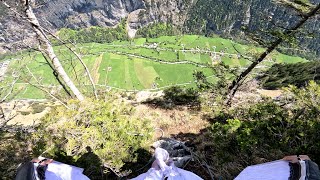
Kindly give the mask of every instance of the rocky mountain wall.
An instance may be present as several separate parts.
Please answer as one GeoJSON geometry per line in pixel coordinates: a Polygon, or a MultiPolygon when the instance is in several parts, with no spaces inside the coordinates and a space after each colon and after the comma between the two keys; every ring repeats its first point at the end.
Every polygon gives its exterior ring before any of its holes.
{"type": "MultiPolygon", "coordinates": [[[[297,17],[293,11],[278,5],[272,0],[43,0],[44,4],[35,8],[35,12],[41,23],[45,27],[55,30],[66,27],[75,29],[84,28],[92,26],[113,27],[120,23],[121,19],[128,18],[128,27],[135,30],[154,22],[167,22],[174,25],[188,33],[203,34],[207,35],[212,33],[219,34],[231,37],[237,37],[242,34],[241,29],[245,24],[252,32],[269,29],[275,29],[272,23],[285,27],[289,27],[295,24],[297,17]],[[266,19],[273,22],[268,22],[266,19]]],[[[21,36],[22,32],[17,33],[13,31],[21,31],[21,24],[11,20],[0,14],[0,44],[16,42],[21,36]]],[[[320,55],[320,31],[319,33],[320,25],[317,18],[305,25],[305,30],[314,32],[315,37],[311,38],[302,38],[299,45],[304,49],[310,50],[315,56],[320,55]]],[[[320,3],[320,0],[310,0],[314,3],[320,3]]]]}
{"type": "MultiPolygon", "coordinates": [[[[279,27],[289,28],[295,25],[299,19],[295,11],[282,5],[276,4],[274,0],[202,0],[198,0],[193,6],[188,14],[188,17],[184,25],[186,31],[201,34],[219,34],[231,37],[237,37],[241,35],[242,27],[246,26],[249,31],[256,33],[263,31],[271,31],[279,29],[279,27]]],[[[306,32],[312,32],[315,37],[311,38],[307,38],[303,35],[300,35],[300,41],[298,45],[299,49],[306,49],[314,56],[320,57],[320,26],[319,19],[314,18],[305,25],[303,31],[306,32]]],[[[320,0],[312,0],[313,4],[320,3],[320,0]]]]}
{"type": "Polygon", "coordinates": [[[111,27],[117,25],[121,19],[126,17],[130,13],[136,10],[141,9],[145,9],[145,3],[141,0],[80,0],[51,0],[43,6],[37,9],[36,8],[36,13],[41,19],[43,23],[47,23],[53,28],[58,29],[64,27],[76,29],[79,28],[83,28],[91,26],[103,26],[111,27]]]}
{"type": "MultiPolygon", "coordinates": [[[[78,29],[92,26],[109,27],[113,27],[119,24],[123,18],[128,18],[128,25],[129,29],[137,30],[139,28],[154,22],[169,22],[177,26],[182,26],[187,16],[187,14],[194,0],[44,0],[44,3],[34,9],[35,12],[42,26],[50,29],[54,31],[63,28],[67,28],[78,29]]],[[[23,39],[32,36],[32,31],[28,30],[28,28],[23,28],[26,24],[12,17],[8,14],[0,14],[0,52],[8,51],[21,48],[21,46],[13,46],[21,44],[23,39]]]]}
{"type": "Polygon", "coordinates": [[[192,0],[51,0],[41,7],[36,9],[36,13],[43,23],[55,29],[57,29],[65,27],[75,29],[93,26],[110,27],[116,26],[123,18],[130,17],[129,25],[133,28],[138,28],[152,22],[165,22],[170,21],[175,23],[173,24],[183,24],[184,20],[188,11],[188,7],[192,4],[192,0]]]}

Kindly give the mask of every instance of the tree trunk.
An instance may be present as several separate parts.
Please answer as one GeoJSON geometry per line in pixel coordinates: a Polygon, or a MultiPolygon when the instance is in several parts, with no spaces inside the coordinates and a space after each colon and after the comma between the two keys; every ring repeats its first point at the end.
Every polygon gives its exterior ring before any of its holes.
{"type": "MultiPolygon", "coordinates": [[[[256,61],[255,61],[244,71],[235,79],[229,87],[228,98],[227,103],[226,103],[229,107],[231,104],[231,102],[235,94],[245,79],[248,74],[260,63],[266,58],[268,54],[269,54],[277,48],[284,40],[284,39],[280,37],[280,38],[271,44],[259,57],[256,61]]],[[[302,19],[293,27],[284,31],[283,35],[286,37],[290,36],[291,37],[295,34],[297,30],[303,26],[308,20],[316,15],[320,8],[320,4],[318,4],[315,8],[308,13],[302,15],[302,19]]]]}
{"type": "Polygon", "coordinates": [[[56,55],[55,54],[52,46],[46,35],[41,28],[39,23],[34,13],[33,12],[28,0],[25,0],[25,5],[24,3],[25,9],[25,14],[28,20],[37,36],[41,46],[43,46],[43,50],[45,54],[49,57],[56,71],[65,83],[70,89],[77,99],[81,101],[84,100],[84,96],[82,94],[74,84],[73,82],[65,71],[56,55]]]}
{"type": "MultiPolygon", "coordinates": [[[[94,81],[90,73],[89,69],[84,62],[78,53],[69,46],[68,47],[67,43],[60,39],[60,38],[49,31],[44,29],[45,32],[49,33],[49,34],[60,42],[75,55],[80,62],[84,68],[89,78],[89,80],[92,86],[94,95],[97,100],[98,98],[98,96],[94,81]]],[[[70,43],[73,45],[75,44],[70,43]]]]}
{"type": "Polygon", "coordinates": [[[53,66],[49,61],[45,54],[44,55],[43,51],[41,51],[42,54],[47,63],[52,70],[53,72],[54,77],[55,77],[58,82],[62,87],[64,90],[68,95],[68,96],[72,97],[71,92],[70,93],[67,87],[66,87],[64,83],[60,80],[59,75],[53,66]]]}

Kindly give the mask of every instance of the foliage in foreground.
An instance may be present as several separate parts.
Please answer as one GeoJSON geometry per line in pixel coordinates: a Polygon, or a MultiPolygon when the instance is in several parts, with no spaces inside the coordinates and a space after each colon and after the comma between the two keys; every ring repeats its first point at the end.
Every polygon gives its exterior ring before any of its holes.
{"type": "Polygon", "coordinates": [[[14,179],[17,167],[20,163],[30,161],[33,157],[32,158],[32,153],[29,145],[30,143],[29,139],[29,135],[24,133],[19,132],[13,133],[5,132],[1,130],[0,133],[0,175],[1,179],[5,180],[14,179]]]}
{"type": "Polygon", "coordinates": [[[223,177],[223,179],[230,179],[235,177],[242,170],[247,166],[251,165],[279,159],[286,155],[295,154],[308,154],[316,163],[320,164],[320,144],[319,140],[320,132],[320,86],[313,81],[304,89],[299,89],[293,86],[288,87],[288,97],[280,102],[275,102],[268,99],[256,104],[246,105],[232,109],[222,110],[217,110],[212,118],[213,123],[208,129],[208,133],[206,136],[206,143],[200,140],[201,146],[203,146],[202,153],[213,168],[217,177],[223,177]]]}
{"type": "MultiPolygon", "coordinates": [[[[49,149],[48,155],[54,158],[59,154],[65,152],[67,156],[72,156],[74,161],[79,160],[86,153],[88,149],[96,156],[100,159],[100,163],[105,165],[116,172],[120,172],[121,167],[127,162],[135,162],[137,157],[136,151],[143,148],[151,137],[152,130],[148,120],[131,117],[133,109],[124,104],[101,100],[95,100],[93,101],[87,100],[83,104],[76,101],[71,101],[67,104],[70,109],[63,107],[59,107],[52,111],[44,118],[41,127],[39,127],[37,132],[34,136],[34,140],[39,145],[42,150],[49,149]]],[[[95,164],[99,164],[99,162],[92,162],[95,164]]],[[[93,159],[91,161],[97,161],[93,159]]]]}

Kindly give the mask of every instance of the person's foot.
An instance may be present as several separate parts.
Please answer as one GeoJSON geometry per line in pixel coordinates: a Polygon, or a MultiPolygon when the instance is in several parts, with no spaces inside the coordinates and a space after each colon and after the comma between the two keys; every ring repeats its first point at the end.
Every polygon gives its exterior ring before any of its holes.
{"type": "Polygon", "coordinates": [[[310,158],[306,155],[292,155],[290,156],[286,156],[281,160],[291,161],[289,162],[295,163],[299,161],[300,160],[310,160],[310,158]]]}
{"type": "Polygon", "coordinates": [[[33,158],[31,162],[40,163],[40,165],[45,165],[49,164],[53,162],[53,159],[50,159],[40,160],[37,158],[34,159],[33,158]]]}

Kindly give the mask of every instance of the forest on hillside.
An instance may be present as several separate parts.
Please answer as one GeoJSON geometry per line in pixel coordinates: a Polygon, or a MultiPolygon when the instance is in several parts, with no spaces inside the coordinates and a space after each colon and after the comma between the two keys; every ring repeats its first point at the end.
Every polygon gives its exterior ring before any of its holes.
{"type": "Polygon", "coordinates": [[[303,87],[307,86],[307,82],[312,81],[312,80],[318,82],[319,82],[320,79],[319,74],[320,68],[319,63],[320,62],[317,61],[313,62],[302,63],[292,64],[277,64],[273,65],[269,70],[268,68],[267,72],[262,76],[258,78],[261,79],[264,88],[269,89],[277,89],[288,86],[289,85],[294,85],[298,87],[303,87]]]}

